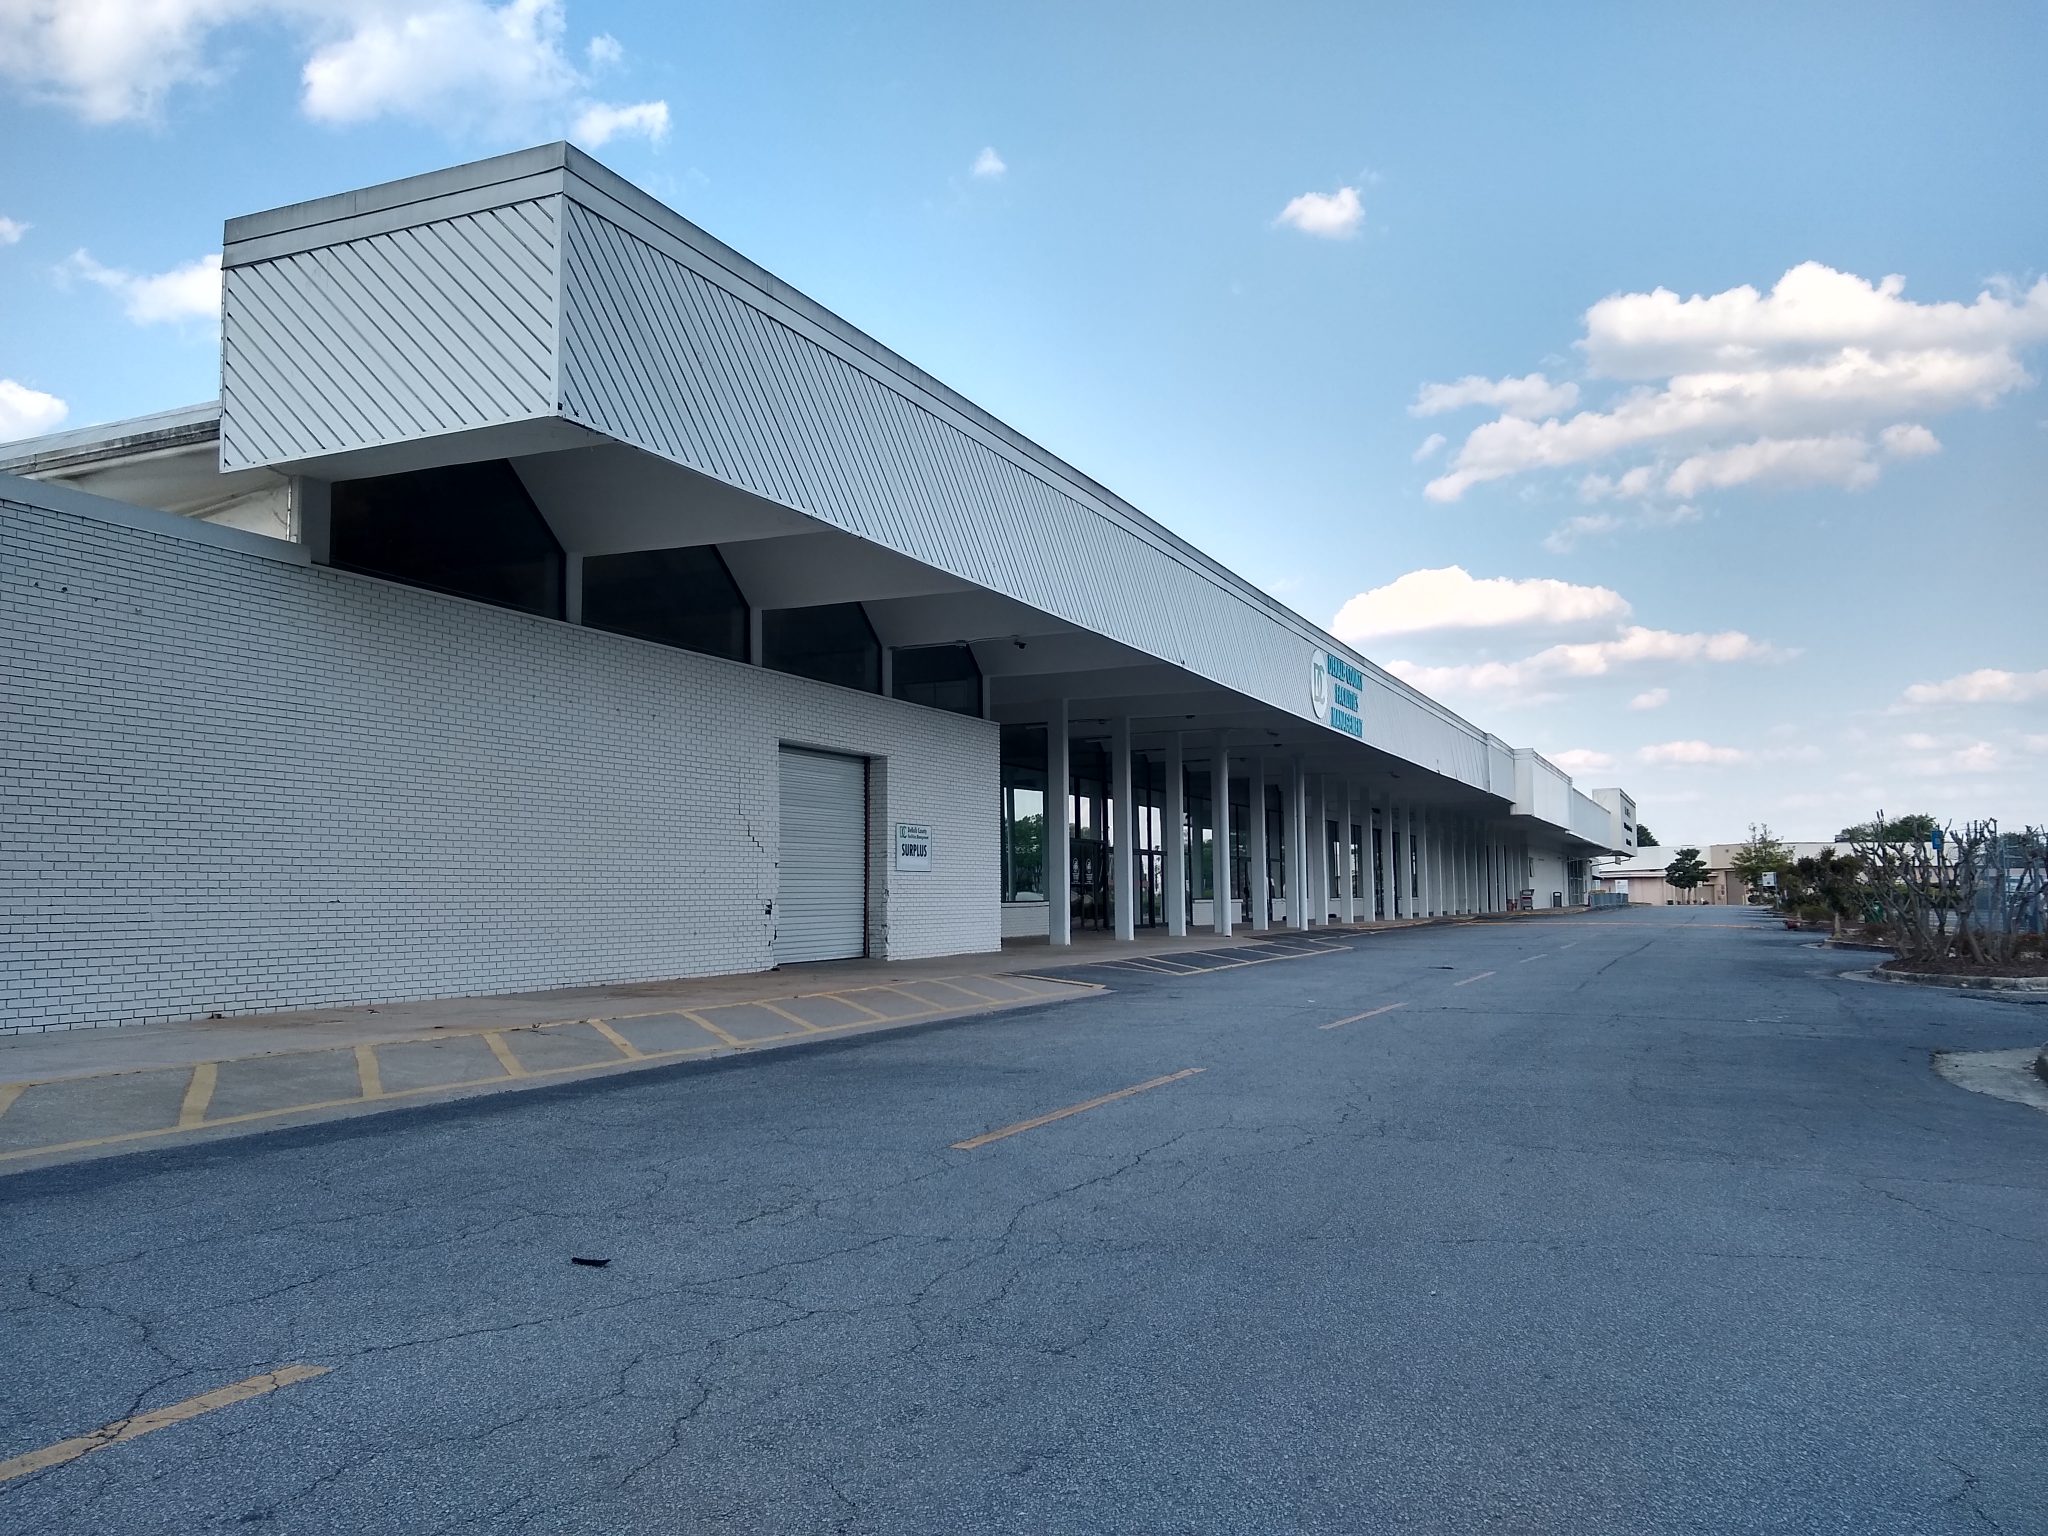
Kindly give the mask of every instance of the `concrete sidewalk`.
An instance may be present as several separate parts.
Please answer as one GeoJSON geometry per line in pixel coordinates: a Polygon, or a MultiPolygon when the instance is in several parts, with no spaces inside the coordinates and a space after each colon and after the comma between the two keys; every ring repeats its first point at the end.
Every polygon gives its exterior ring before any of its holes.
{"type": "Polygon", "coordinates": [[[1334,929],[1228,939],[1151,937],[1121,944],[1092,934],[1063,949],[1028,942],[995,954],[913,962],[859,961],[789,967],[770,973],[302,1011],[269,1015],[0,1037],[0,1174],[164,1141],[204,1139],[607,1073],[1094,996],[1101,988],[1074,973],[1137,963],[1187,974],[1342,952],[1334,929]]]}

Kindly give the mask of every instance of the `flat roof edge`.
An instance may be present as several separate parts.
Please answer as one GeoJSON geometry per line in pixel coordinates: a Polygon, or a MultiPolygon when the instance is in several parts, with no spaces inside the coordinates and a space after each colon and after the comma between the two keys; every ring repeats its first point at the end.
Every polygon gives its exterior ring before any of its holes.
{"type": "Polygon", "coordinates": [[[471,192],[565,168],[571,156],[588,161],[562,140],[529,148],[227,219],[224,231],[225,246],[294,233],[465,192],[471,192]]]}

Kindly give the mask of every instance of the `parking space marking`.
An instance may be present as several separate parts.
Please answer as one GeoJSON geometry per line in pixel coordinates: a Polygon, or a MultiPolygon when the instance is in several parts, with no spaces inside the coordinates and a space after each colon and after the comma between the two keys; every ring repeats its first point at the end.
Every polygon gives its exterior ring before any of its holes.
{"type": "Polygon", "coordinates": [[[753,1004],[786,1020],[805,1032],[814,1033],[820,1031],[820,1026],[801,1018],[797,1014],[770,1001],[758,1000],[753,1004]]]}
{"type": "Polygon", "coordinates": [[[508,1078],[522,1078],[529,1075],[528,1069],[518,1059],[499,1031],[484,1032],[484,1041],[508,1078]]]}
{"type": "Polygon", "coordinates": [[[178,1128],[192,1128],[203,1123],[217,1083],[218,1063],[202,1062],[195,1066],[182,1101],[178,1121],[178,1128]]]}
{"type": "Polygon", "coordinates": [[[1378,1007],[1359,1014],[1318,1026],[1322,1030],[1331,1030],[1390,1012],[1407,1006],[1407,1001],[1403,1000],[1378,1007]]]}
{"type": "Polygon", "coordinates": [[[978,992],[955,981],[944,979],[934,979],[929,985],[948,988],[985,1003],[1001,1003],[1009,1000],[978,992]]]}
{"type": "Polygon", "coordinates": [[[974,1150],[998,1141],[1158,1088],[1189,1078],[1206,1070],[1202,1068],[1190,1068],[1162,1076],[1030,1119],[952,1144],[953,1150],[974,1150]]]}
{"type": "Polygon", "coordinates": [[[641,1059],[646,1055],[604,1020],[594,1018],[586,1021],[598,1034],[614,1046],[625,1059],[641,1059]]]}
{"type": "Polygon", "coordinates": [[[279,1388],[328,1374],[332,1367],[295,1363],[154,1410],[118,1420],[94,1431],[0,1462],[0,1483],[71,1462],[91,1453],[272,1392],[279,1388]]]}
{"type": "Polygon", "coordinates": [[[1453,986],[1460,986],[1468,985],[1495,975],[1496,971],[1488,970],[1454,982],[1453,986]]]}
{"type": "Polygon", "coordinates": [[[744,1042],[711,1022],[700,1012],[689,1010],[675,1010],[681,1016],[702,1028],[728,1047],[736,1049],[744,1049],[744,1042]]]}
{"type": "Polygon", "coordinates": [[[1517,963],[1528,963],[1546,957],[1548,952],[1540,952],[1523,958],[1517,963]]]}
{"type": "Polygon", "coordinates": [[[373,1047],[368,1044],[359,1044],[354,1049],[361,1090],[361,1097],[366,1100],[382,1097],[381,1070],[373,1047]]]}
{"type": "Polygon", "coordinates": [[[869,1008],[846,995],[835,993],[824,993],[819,995],[842,1003],[848,1007],[872,1020],[886,1021],[888,1016],[876,1010],[869,1008]]]}

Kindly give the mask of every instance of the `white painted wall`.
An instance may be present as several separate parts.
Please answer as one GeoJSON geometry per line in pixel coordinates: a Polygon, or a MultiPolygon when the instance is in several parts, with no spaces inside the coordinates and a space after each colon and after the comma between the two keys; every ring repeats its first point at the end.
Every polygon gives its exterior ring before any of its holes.
{"type": "Polygon", "coordinates": [[[89,514],[90,500],[47,493],[64,512],[0,501],[0,680],[7,724],[0,754],[0,1032],[767,969],[779,840],[776,748],[780,741],[875,757],[873,826],[913,820],[934,826],[933,870],[894,874],[880,838],[871,857],[871,951],[892,959],[999,948],[996,725],[301,563],[299,550],[139,511],[89,514]]]}

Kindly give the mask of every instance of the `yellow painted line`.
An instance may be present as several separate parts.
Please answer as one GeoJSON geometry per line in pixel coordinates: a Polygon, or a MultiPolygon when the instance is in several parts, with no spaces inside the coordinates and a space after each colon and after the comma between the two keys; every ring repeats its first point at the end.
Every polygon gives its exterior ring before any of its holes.
{"type": "Polygon", "coordinates": [[[746,1042],[710,1022],[703,1014],[689,1010],[670,1010],[698,1025],[728,1046],[737,1049],[745,1049],[746,1042]]]}
{"type": "Polygon", "coordinates": [[[31,1084],[24,1082],[0,1083],[0,1115],[4,1115],[7,1111],[31,1084]]]}
{"type": "Polygon", "coordinates": [[[935,979],[927,984],[946,987],[985,1003],[998,1004],[1016,1000],[992,996],[963,985],[955,981],[946,979],[935,979]]]}
{"type": "Polygon", "coordinates": [[[218,1064],[214,1062],[202,1062],[195,1066],[181,1105],[178,1123],[180,1129],[195,1127],[203,1123],[217,1083],[218,1064]]]}
{"type": "Polygon", "coordinates": [[[646,1055],[603,1019],[589,1019],[588,1023],[596,1032],[610,1043],[627,1059],[641,1059],[646,1055]]]}
{"type": "Polygon", "coordinates": [[[299,1364],[270,1371],[161,1408],[119,1420],[94,1431],[0,1462],[0,1483],[68,1463],[91,1453],[275,1391],[281,1387],[328,1374],[331,1367],[299,1364]]]}
{"type": "Polygon", "coordinates": [[[1495,971],[1488,970],[1454,982],[1453,986],[1461,987],[1495,975],[1495,971]]]}
{"type": "MultiPolygon", "coordinates": [[[[921,1013],[930,1013],[940,1011],[942,1006],[897,986],[882,986],[865,989],[871,991],[886,991],[918,1004],[921,1013]]],[[[902,1018],[915,1017],[918,1015],[907,1015],[902,1018]]]]}
{"type": "Polygon", "coordinates": [[[1359,1014],[1318,1026],[1321,1030],[1330,1030],[1406,1007],[1408,1002],[1404,1001],[1391,1003],[1359,1014]]]}
{"type": "Polygon", "coordinates": [[[807,1032],[819,1032],[819,1026],[772,1002],[758,999],[753,1005],[761,1008],[787,1020],[807,1032]]]}
{"type": "Polygon", "coordinates": [[[954,1150],[972,1150],[1138,1094],[1189,1078],[1207,1069],[1191,1068],[1159,1077],[975,1137],[952,1144],[954,1150]]]}
{"type": "Polygon", "coordinates": [[[519,1061],[499,1031],[484,1032],[483,1039],[503,1069],[507,1077],[520,1078],[529,1075],[528,1069],[519,1061]]]}
{"type": "Polygon", "coordinates": [[[380,1067],[373,1046],[359,1043],[354,1049],[360,1084],[362,1099],[375,1099],[383,1096],[380,1067]]]}
{"type": "Polygon", "coordinates": [[[1031,973],[1010,973],[1010,980],[1028,981],[1052,987],[1070,987],[1084,990],[1101,991],[1106,990],[1102,984],[1089,982],[1076,979],[1041,976],[1031,973]]]}
{"type": "Polygon", "coordinates": [[[867,1016],[871,1020],[886,1021],[889,1016],[856,1001],[850,994],[814,994],[820,997],[839,1002],[852,1009],[867,1016]]]}

